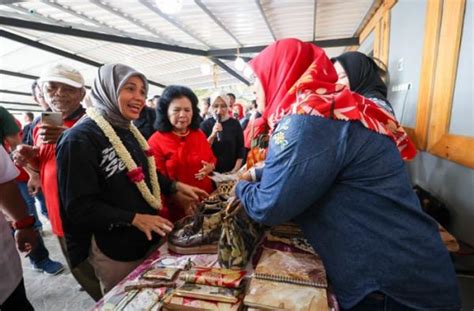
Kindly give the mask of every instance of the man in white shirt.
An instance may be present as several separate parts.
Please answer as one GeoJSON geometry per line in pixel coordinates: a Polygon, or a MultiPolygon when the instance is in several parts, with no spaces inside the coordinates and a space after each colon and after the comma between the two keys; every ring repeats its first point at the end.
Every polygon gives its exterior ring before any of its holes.
{"type": "Polygon", "coordinates": [[[3,146],[0,146],[0,236],[0,310],[4,311],[13,310],[34,310],[26,296],[22,273],[21,262],[12,237],[12,232],[2,212],[6,213],[13,221],[13,225],[16,230],[15,239],[19,250],[23,252],[30,252],[37,239],[37,233],[33,228],[34,218],[27,213],[27,208],[15,183],[14,179],[18,176],[19,172],[10,159],[3,146]]]}

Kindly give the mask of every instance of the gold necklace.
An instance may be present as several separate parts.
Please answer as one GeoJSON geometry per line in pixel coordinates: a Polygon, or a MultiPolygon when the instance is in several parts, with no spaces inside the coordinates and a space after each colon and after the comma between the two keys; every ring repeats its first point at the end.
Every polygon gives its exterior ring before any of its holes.
{"type": "Polygon", "coordinates": [[[172,132],[177,136],[181,137],[185,137],[189,135],[190,133],[190,129],[188,128],[184,133],[180,133],[173,130],[172,132]]]}

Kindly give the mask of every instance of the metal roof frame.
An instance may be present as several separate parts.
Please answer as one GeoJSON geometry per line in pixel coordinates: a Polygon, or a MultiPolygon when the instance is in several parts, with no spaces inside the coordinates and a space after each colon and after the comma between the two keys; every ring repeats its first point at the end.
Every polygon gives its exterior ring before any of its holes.
{"type": "Polygon", "coordinates": [[[133,19],[129,17],[130,16],[119,9],[112,7],[97,0],[90,0],[88,1],[114,15],[126,20],[131,23],[151,33],[157,37],[157,39],[166,41],[166,42],[175,44],[178,42],[176,42],[170,38],[163,34],[157,31],[151,27],[141,22],[137,19],[133,19]]]}
{"type": "MultiPolygon", "coordinates": [[[[286,23],[291,20],[296,8],[305,7],[304,22],[296,25],[295,36],[324,48],[359,45],[358,31],[331,32],[315,25],[328,23],[317,17],[320,12],[329,6],[326,2],[307,0],[302,3],[294,4],[289,2],[282,5],[273,5],[263,0],[246,0],[245,5],[221,3],[217,1],[194,0],[188,4],[182,14],[175,16],[166,14],[151,0],[137,0],[133,11],[128,12],[125,6],[109,0],[89,0],[85,2],[61,0],[41,0],[36,5],[11,1],[2,1],[6,10],[0,12],[0,25],[15,27],[32,30],[28,31],[7,27],[0,31],[0,36],[96,67],[110,58],[119,59],[128,55],[126,51],[142,53],[136,47],[145,48],[143,53],[153,53],[149,56],[136,60],[137,65],[146,66],[156,57],[164,59],[158,65],[171,72],[186,66],[197,72],[200,61],[196,58],[153,52],[157,50],[168,52],[204,57],[221,68],[220,73],[227,72],[223,77],[230,81],[240,81],[249,86],[247,79],[241,73],[234,70],[229,62],[240,56],[246,61],[269,45],[278,39],[276,29],[280,36],[292,35],[278,22],[280,18],[286,23]],[[231,8],[240,14],[248,14],[258,21],[258,32],[253,40],[246,36],[254,31],[248,26],[241,29],[238,23],[225,23],[231,12],[220,7],[231,8]],[[199,16],[199,20],[210,24],[213,31],[194,26],[196,21],[188,23],[187,17],[199,16]],[[124,51],[114,52],[115,45],[107,47],[109,42],[124,45],[124,51]],[[167,60],[173,62],[180,59],[187,61],[182,65],[168,66],[167,60]],[[153,23],[153,15],[162,27],[156,28],[153,23]],[[106,51],[109,57],[101,57],[100,51],[106,51]],[[316,40],[316,31],[319,38],[338,38],[336,39],[316,40]],[[213,35],[217,35],[223,42],[215,41],[213,35]],[[74,36],[85,40],[75,41],[74,36]],[[121,20],[114,19],[113,15],[118,16],[121,20]],[[159,33],[165,29],[165,34],[159,33]]],[[[162,78],[168,85],[188,76],[178,75],[174,77],[162,78]]],[[[166,85],[155,82],[159,88],[166,85]]],[[[360,6],[354,5],[361,15],[360,6]]],[[[371,0],[373,6],[378,0],[371,0]]],[[[351,25],[358,21],[352,20],[351,25]]],[[[368,0],[363,2],[369,4],[368,0]]]]}
{"type": "MultiPolygon", "coordinates": [[[[72,12],[79,14],[74,16],[95,24],[98,25],[97,27],[74,23],[70,22],[66,23],[64,21],[53,18],[52,17],[35,12],[33,14],[26,9],[18,6],[9,5],[7,6],[11,8],[17,10],[26,14],[28,14],[27,17],[30,17],[41,20],[48,23],[52,23],[66,27],[76,29],[88,31],[106,33],[113,34],[121,36],[130,37],[150,41],[155,41],[158,37],[146,36],[142,35],[128,32],[117,29],[99,21],[98,21],[91,17],[84,15],[83,16],[76,12],[67,8],[63,7],[59,4],[55,2],[55,8],[69,14],[73,14],[72,12]]],[[[15,17],[21,20],[28,21],[25,18],[26,16],[17,13],[8,12],[0,11],[0,16],[9,17],[15,17]]]]}
{"type": "MultiPolygon", "coordinates": [[[[167,21],[174,26],[179,29],[186,34],[202,44],[207,47],[211,47],[211,45],[206,42],[201,38],[179,23],[173,19],[171,18],[166,14],[146,0],[138,0],[140,3],[159,16],[167,21]]],[[[94,0],[92,1],[96,1],[98,0],[94,0]]]]}
{"type": "MultiPolygon", "coordinates": [[[[208,55],[210,55],[218,57],[223,56],[236,55],[240,53],[258,53],[268,46],[266,45],[259,46],[251,46],[239,48],[222,49],[218,49],[212,50],[207,51],[208,55]]],[[[359,43],[359,37],[352,37],[348,38],[333,39],[323,40],[318,40],[312,41],[310,42],[322,48],[335,47],[345,46],[358,45],[359,43]]]]}
{"type": "Polygon", "coordinates": [[[238,79],[247,85],[249,85],[248,81],[221,61],[213,57],[209,57],[206,51],[161,43],[123,37],[110,34],[95,32],[86,30],[82,30],[60,26],[51,25],[37,22],[28,21],[6,17],[0,16],[0,25],[5,25],[49,32],[66,35],[112,42],[156,49],[179,53],[188,54],[196,56],[205,56],[230,74],[238,79]]]}
{"type": "Polygon", "coordinates": [[[210,18],[225,32],[240,46],[244,46],[243,45],[233,33],[223,25],[211,11],[203,4],[201,0],[194,0],[194,1],[210,18]]]}
{"type": "Polygon", "coordinates": [[[313,31],[312,40],[314,41],[316,38],[316,26],[317,10],[317,2],[319,1],[315,0],[314,0],[314,4],[313,21],[313,31]]]}
{"type": "Polygon", "coordinates": [[[98,40],[118,43],[162,50],[166,51],[198,56],[207,56],[207,52],[204,50],[190,48],[174,45],[166,44],[154,41],[150,41],[139,39],[131,38],[105,33],[96,32],[88,30],[77,29],[69,27],[59,26],[36,22],[0,16],[0,25],[16,27],[42,31],[65,35],[98,40]]]}
{"type": "MultiPolygon", "coordinates": [[[[97,67],[103,66],[103,64],[81,56],[60,49],[32,40],[26,38],[1,29],[0,30],[0,35],[12,40],[46,51],[71,59],[84,63],[97,67]]],[[[148,79],[149,84],[164,88],[167,86],[165,85],[148,79]]]]}
{"type": "Polygon", "coordinates": [[[0,89],[0,93],[10,94],[14,95],[31,96],[33,95],[30,93],[15,91],[3,89],[0,89]]]}
{"type": "MultiPolygon", "coordinates": [[[[17,108],[11,110],[13,110],[16,112],[11,114],[15,114],[17,112],[39,112],[44,111],[40,109],[42,108],[38,107],[40,108],[39,110],[33,109],[29,109],[17,108]]],[[[8,108],[10,109],[12,108],[8,108]]]]}
{"type": "MultiPolygon", "coordinates": [[[[0,100],[0,104],[13,105],[31,106],[31,107],[35,108],[37,107],[41,109],[38,105],[39,104],[23,102],[13,101],[6,101],[0,100]]],[[[30,94],[29,94],[30,96],[32,95],[30,94]]]]}
{"type": "Polygon", "coordinates": [[[255,2],[259,10],[268,29],[271,34],[274,41],[276,41],[277,40],[275,34],[273,30],[265,13],[261,3],[260,0],[255,0],[255,2]]]}
{"type": "Polygon", "coordinates": [[[36,80],[40,77],[33,75],[32,75],[16,72],[11,71],[7,70],[0,69],[0,74],[12,76],[22,78],[33,80],[36,80]]]}
{"type": "Polygon", "coordinates": [[[250,82],[248,81],[238,74],[224,63],[220,60],[218,58],[210,56],[209,59],[222,68],[227,71],[236,78],[238,79],[248,86],[250,85],[250,82]]]}

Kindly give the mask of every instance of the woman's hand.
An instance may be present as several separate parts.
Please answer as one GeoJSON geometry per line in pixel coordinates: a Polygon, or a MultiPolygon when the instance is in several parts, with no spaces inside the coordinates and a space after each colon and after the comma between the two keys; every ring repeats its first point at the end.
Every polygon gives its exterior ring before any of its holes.
{"type": "Polygon", "coordinates": [[[239,175],[239,179],[242,180],[249,181],[247,182],[252,182],[253,180],[252,175],[250,170],[252,169],[252,168],[239,175]]]}
{"type": "Polygon", "coordinates": [[[198,209],[199,205],[198,204],[201,200],[208,197],[209,195],[207,192],[199,188],[195,187],[179,182],[177,182],[176,186],[177,192],[171,198],[179,205],[183,207],[186,215],[191,215],[195,213],[198,209]]]}
{"type": "Polygon", "coordinates": [[[199,180],[201,180],[205,178],[208,175],[213,172],[214,168],[214,165],[215,164],[204,161],[202,161],[200,162],[204,165],[203,166],[199,171],[199,172],[195,174],[195,178],[199,180]]]}
{"type": "Polygon", "coordinates": [[[222,131],[223,129],[222,124],[220,122],[216,122],[214,126],[213,127],[211,135],[213,137],[217,137],[217,133],[222,131]]]}
{"type": "Polygon", "coordinates": [[[168,233],[172,231],[173,225],[170,221],[162,217],[156,215],[140,214],[137,213],[132,221],[132,225],[136,227],[146,235],[148,240],[152,240],[152,233],[155,232],[161,236],[165,237],[168,233]]]}
{"type": "Polygon", "coordinates": [[[177,182],[176,187],[178,193],[176,194],[180,194],[192,201],[198,202],[205,198],[206,198],[210,195],[207,192],[199,188],[192,186],[179,182],[177,182]]]}
{"type": "Polygon", "coordinates": [[[184,207],[184,212],[185,216],[194,215],[199,209],[199,207],[197,203],[193,202],[189,204],[189,205],[184,207]]]}

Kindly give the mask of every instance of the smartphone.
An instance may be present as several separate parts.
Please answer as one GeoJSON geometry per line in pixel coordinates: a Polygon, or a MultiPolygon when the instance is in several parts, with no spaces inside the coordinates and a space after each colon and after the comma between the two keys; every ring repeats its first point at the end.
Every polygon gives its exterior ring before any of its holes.
{"type": "Polygon", "coordinates": [[[62,126],[63,124],[62,113],[56,112],[42,112],[41,115],[41,123],[53,126],[62,126]]]}

